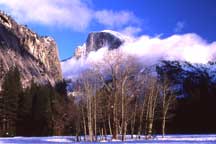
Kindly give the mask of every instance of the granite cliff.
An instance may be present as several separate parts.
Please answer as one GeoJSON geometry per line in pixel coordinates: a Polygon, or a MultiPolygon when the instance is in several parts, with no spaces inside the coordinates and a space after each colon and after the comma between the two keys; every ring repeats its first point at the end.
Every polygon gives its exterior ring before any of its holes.
{"type": "Polygon", "coordinates": [[[9,69],[11,67],[15,66],[20,70],[22,82],[24,87],[28,86],[33,79],[38,84],[49,83],[53,84],[57,81],[62,79],[61,67],[59,59],[57,46],[54,40],[50,37],[43,37],[38,35],[25,26],[19,24],[12,18],[3,12],[0,12],[0,67],[1,71],[0,76],[0,85],[2,81],[5,74],[9,69]]]}
{"type": "Polygon", "coordinates": [[[79,46],[76,48],[74,56],[78,59],[79,58],[83,56],[87,56],[91,51],[96,51],[103,47],[108,47],[109,50],[115,49],[119,48],[124,42],[126,40],[122,37],[121,37],[120,33],[114,32],[112,30],[112,34],[109,30],[104,30],[106,31],[97,32],[93,32],[89,33],[87,38],[86,43],[81,46],[79,46]]]}

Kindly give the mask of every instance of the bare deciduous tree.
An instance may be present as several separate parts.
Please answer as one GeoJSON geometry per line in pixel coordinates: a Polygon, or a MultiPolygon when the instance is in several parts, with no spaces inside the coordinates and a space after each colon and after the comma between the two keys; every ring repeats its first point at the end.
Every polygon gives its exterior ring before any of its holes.
{"type": "Polygon", "coordinates": [[[160,87],[161,93],[161,100],[162,110],[161,108],[162,114],[162,136],[163,138],[165,134],[166,120],[167,119],[169,110],[175,105],[176,101],[176,95],[175,97],[174,93],[171,88],[171,84],[170,83],[166,77],[164,77],[160,87]]]}
{"type": "Polygon", "coordinates": [[[166,85],[160,84],[157,78],[151,73],[150,68],[138,64],[135,58],[122,54],[120,50],[113,50],[106,54],[102,60],[98,63],[93,65],[90,69],[82,73],[80,80],[80,92],[82,96],[80,104],[80,109],[84,134],[88,134],[89,141],[97,141],[97,134],[101,135],[100,139],[102,140],[104,135],[108,134],[112,135],[112,139],[121,139],[123,142],[128,131],[131,133],[131,137],[133,138],[133,134],[136,134],[140,137],[145,132],[147,138],[151,138],[154,126],[154,122],[158,117],[158,113],[161,113],[160,107],[162,110],[163,124],[164,130],[168,111],[173,100],[173,96],[169,95],[172,93],[163,92],[164,89],[167,89],[166,85]],[[142,69],[139,67],[142,66],[142,69]]]}

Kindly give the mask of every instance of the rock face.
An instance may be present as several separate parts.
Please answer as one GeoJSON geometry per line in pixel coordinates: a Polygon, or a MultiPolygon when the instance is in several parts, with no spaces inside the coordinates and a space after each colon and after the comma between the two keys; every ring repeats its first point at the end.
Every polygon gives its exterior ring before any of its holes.
{"type": "Polygon", "coordinates": [[[81,56],[85,56],[92,51],[96,51],[101,48],[104,47],[108,47],[109,50],[116,49],[120,47],[124,42],[124,39],[121,39],[121,37],[115,35],[119,34],[119,35],[121,34],[116,32],[110,31],[102,31],[100,32],[93,32],[89,34],[87,38],[86,43],[81,46],[79,46],[76,48],[75,55],[74,55],[77,59],[81,57],[81,56]]]}
{"type": "Polygon", "coordinates": [[[17,66],[21,73],[22,82],[24,87],[28,85],[32,79],[33,80],[38,83],[45,83],[49,82],[53,84],[57,81],[62,79],[61,68],[58,53],[57,47],[55,42],[52,38],[48,37],[41,37],[36,34],[26,27],[27,26],[20,25],[14,21],[11,17],[0,11],[0,61],[1,69],[0,82],[1,84],[5,73],[9,70],[9,68],[13,66],[17,66]]]}
{"type": "Polygon", "coordinates": [[[110,50],[112,49],[116,49],[124,42],[119,38],[110,33],[106,32],[96,32],[94,33],[90,33],[88,36],[86,46],[86,50],[88,54],[91,51],[95,51],[103,47],[107,46],[110,50]]]}

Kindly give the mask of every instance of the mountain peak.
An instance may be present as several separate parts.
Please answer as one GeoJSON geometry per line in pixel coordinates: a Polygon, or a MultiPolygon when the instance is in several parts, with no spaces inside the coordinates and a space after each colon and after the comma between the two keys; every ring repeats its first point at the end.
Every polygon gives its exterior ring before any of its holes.
{"type": "Polygon", "coordinates": [[[77,59],[83,56],[87,56],[90,52],[99,50],[101,48],[106,47],[110,50],[116,49],[120,47],[125,41],[125,36],[120,33],[110,30],[102,30],[104,31],[94,32],[89,33],[86,42],[82,45],[77,47],[74,55],[77,59]]]}

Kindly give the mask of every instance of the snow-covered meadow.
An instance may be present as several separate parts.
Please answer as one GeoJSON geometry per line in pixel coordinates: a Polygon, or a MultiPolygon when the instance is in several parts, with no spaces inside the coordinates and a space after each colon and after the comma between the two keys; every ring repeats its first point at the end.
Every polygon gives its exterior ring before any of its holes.
{"type": "MultiPolygon", "coordinates": [[[[214,134],[210,135],[167,135],[163,138],[159,135],[155,136],[154,138],[150,140],[145,140],[143,137],[141,140],[135,139],[130,139],[130,135],[129,137],[128,135],[126,141],[123,142],[119,141],[112,141],[108,139],[111,137],[107,137],[108,140],[106,141],[101,141],[101,142],[112,143],[145,143],[164,144],[193,144],[197,143],[206,144],[215,144],[216,142],[216,135],[212,135],[214,134]]],[[[52,137],[24,137],[4,138],[0,138],[0,144],[23,144],[27,143],[42,144],[61,143],[61,144],[72,143],[89,143],[87,142],[77,142],[75,141],[75,137],[71,136],[54,136],[52,137]]],[[[96,142],[99,143],[101,143],[100,142],[96,142]]]]}

